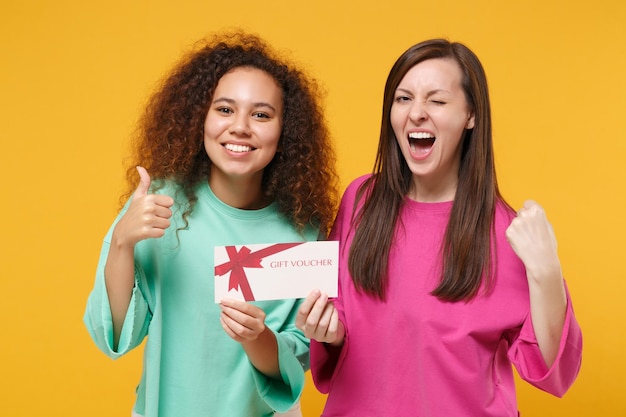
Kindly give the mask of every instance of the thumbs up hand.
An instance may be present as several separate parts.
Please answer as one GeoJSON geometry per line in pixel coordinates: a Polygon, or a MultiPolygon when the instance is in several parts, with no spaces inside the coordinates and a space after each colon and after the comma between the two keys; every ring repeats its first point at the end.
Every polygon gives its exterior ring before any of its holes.
{"type": "Polygon", "coordinates": [[[140,182],[131,199],[130,205],[125,213],[118,222],[113,233],[113,240],[117,245],[125,247],[133,247],[140,241],[149,238],[157,238],[163,236],[166,230],[170,225],[170,218],[172,214],[170,207],[174,204],[174,200],[167,195],[149,194],[151,179],[145,168],[138,166],[137,170],[140,176],[140,182]]]}

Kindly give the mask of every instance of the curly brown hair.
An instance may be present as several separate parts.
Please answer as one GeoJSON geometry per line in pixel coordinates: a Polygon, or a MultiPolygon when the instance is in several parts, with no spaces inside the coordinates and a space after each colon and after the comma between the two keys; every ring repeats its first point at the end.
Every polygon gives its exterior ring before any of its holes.
{"type": "Polygon", "coordinates": [[[217,34],[202,40],[176,65],[149,100],[138,125],[133,144],[134,152],[126,174],[129,189],[122,198],[129,198],[139,181],[135,168],[138,164],[147,169],[153,178],[173,180],[183,191],[190,203],[182,216],[186,220],[197,200],[194,190],[199,183],[208,180],[211,164],[203,145],[203,131],[205,119],[216,87],[222,76],[238,67],[251,67],[259,69],[271,75],[282,89],[284,103],[282,132],[279,141],[279,150],[264,171],[262,185],[266,198],[277,203],[279,209],[300,232],[308,225],[321,229],[320,233],[326,236],[333,221],[338,199],[334,151],[321,104],[323,93],[317,82],[269,47],[267,43],[255,35],[236,31],[217,34]]]}

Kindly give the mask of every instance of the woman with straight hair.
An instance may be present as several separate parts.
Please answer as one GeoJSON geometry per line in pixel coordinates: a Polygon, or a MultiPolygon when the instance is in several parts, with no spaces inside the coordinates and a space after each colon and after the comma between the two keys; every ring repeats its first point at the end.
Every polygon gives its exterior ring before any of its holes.
{"type": "Polygon", "coordinates": [[[300,307],[297,324],[311,340],[311,370],[317,389],[328,394],[323,416],[518,416],[512,365],[528,383],[557,396],[563,396],[578,374],[582,356],[582,336],[562,274],[555,236],[542,207],[529,199],[516,213],[499,192],[494,165],[490,104],[486,76],[477,55],[461,43],[434,38],[414,45],[401,55],[391,69],[385,85],[380,139],[373,173],[357,179],[346,189],[330,238],[340,241],[339,294],[333,301],[315,289],[300,307]]]}

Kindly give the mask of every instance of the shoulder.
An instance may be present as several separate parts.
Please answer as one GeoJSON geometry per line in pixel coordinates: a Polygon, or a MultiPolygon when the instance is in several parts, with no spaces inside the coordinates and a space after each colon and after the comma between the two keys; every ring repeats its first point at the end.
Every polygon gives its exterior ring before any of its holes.
{"type": "Polygon", "coordinates": [[[504,200],[501,199],[496,202],[495,214],[494,219],[494,224],[496,229],[505,229],[511,224],[512,220],[516,217],[516,213],[514,209],[504,200]]]}
{"type": "Polygon", "coordinates": [[[155,194],[166,195],[173,197],[178,193],[180,193],[182,190],[178,183],[170,179],[154,179],[151,185],[150,192],[155,194]]]}
{"type": "Polygon", "coordinates": [[[513,259],[517,259],[517,257],[507,241],[506,235],[506,231],[515,217],[516,217],[516,211],[503,200],[497,200],[493,224],[493,231],[495,239],[495,243],[498,253],[498,257],[509,257],[513,259]]]}
{"type": "Polygon", "coordinates": [[[356,212],[358,209],[356,202],[358,198],[362,199],[360,190],[372,176],[370,173],[359,177],[351,181],[344,191],[341,201],[329,239],[332,240],[338,239],[341,234],[350,229],[348,227],[344,228],[343,225],[350,225],[356,212]]]}
{"type": "Polygon", "coordinates": [[[349,184],[344,193],[342,200],[350,202],[354,202],[363,186],[368,181],[372,178],[372,174],[365,174],[355,179],[349,184]]]}

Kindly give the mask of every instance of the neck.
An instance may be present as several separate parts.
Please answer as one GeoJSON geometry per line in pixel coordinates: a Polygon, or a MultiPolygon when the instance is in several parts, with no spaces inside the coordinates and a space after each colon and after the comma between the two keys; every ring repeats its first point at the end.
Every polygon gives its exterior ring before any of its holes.
{"type": "Polygon", "coordinates": [[[269,202],[263,193],[261,180],[260,176],[251,181],[250,179],[238,179],[219,177],[215,175],[211,175],[209,179],[209,184],[213,192],[217,198],[226,204],[232,207],[245,210],[253,210],[262,208],[268,205],[269,202]]]}
{"type": "Polygon", "coordinates": [[[411,187],[406,196],[417,202],[432,203],[451,201],[454,200],[458,183],[458,178],[456,177],[446,180],[428,181],[414,176],[411,187]]]}

